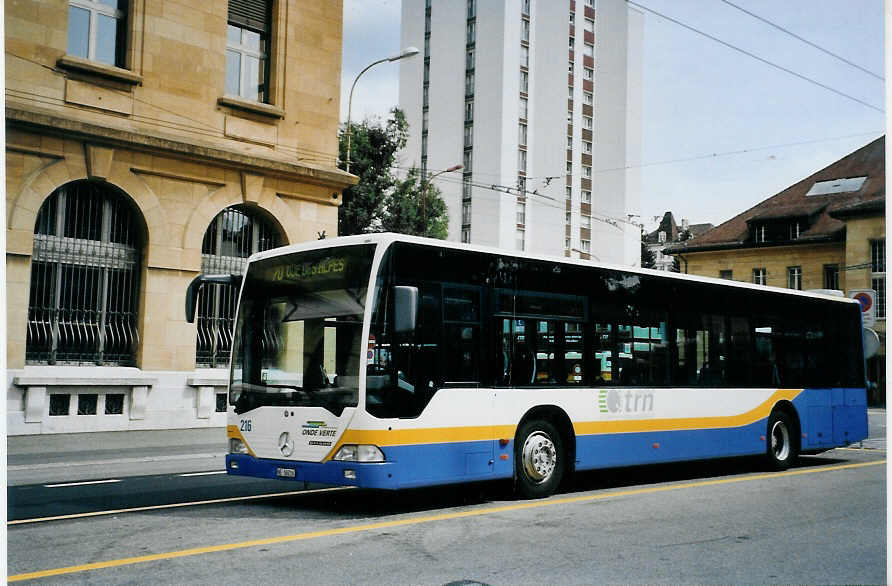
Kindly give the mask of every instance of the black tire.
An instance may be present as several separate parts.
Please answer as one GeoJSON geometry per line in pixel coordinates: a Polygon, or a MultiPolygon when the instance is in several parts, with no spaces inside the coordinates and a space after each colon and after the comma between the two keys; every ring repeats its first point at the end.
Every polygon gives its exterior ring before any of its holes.
{"type": "Polygon", "coordinates": [[[784,411],[774,410],[768,420],[766,438],[766,458],[769,468],[773,470],[786,470],[793,464],[798,456],[798,445],[796,427],[790,415],[784,411]]]}
{"type": "Polygon", "coordinates": [[[543,498],[555,493],[562,480],[566,465],[566,454],[563,442],[563,438],[554,425],[548,421],[532,419],[526,422],[519,428],[515,441],[515,489],[518,495],[525,498],[543,498]]]}

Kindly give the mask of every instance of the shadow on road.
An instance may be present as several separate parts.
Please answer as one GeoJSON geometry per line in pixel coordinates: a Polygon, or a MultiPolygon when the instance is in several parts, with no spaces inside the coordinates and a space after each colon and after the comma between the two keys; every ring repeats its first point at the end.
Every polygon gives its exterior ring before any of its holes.
{"type": "MultiPolygon", "coordinates": [[[[358,489],[291,496],[267,500],[256,505],[283,513],[299,512],[314,515],[322,514],[327,518],[376,518],[402,514],[439,511],[445,509],[491,503],[520,502],[513,494],[511,481],[499,481],[430,487],[393,492],[358,489]]],[[[570,495],[593,491],[732,477],[763,473],[767,471],[762,458],[733,458],[729,459],[617,468],[576,472],[560,491],[560,495],[570,495]]],[[[804,469],[824,467],[846,462],[843,458],[802,456],[794,468],[804,469]]]]}

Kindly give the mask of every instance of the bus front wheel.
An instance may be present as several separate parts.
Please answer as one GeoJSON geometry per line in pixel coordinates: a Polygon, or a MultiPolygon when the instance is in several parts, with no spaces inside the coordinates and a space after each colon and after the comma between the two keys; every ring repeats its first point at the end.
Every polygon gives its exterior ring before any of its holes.
{"type": "Polygon", "coordinates": [[[777,410],[772,412],[768,420],[766,442],[766,455],[769,466],[774,470],[787,470],[797,458],[797,448],[794,425],[790,415],[783,411],[777,410]]]}
{"type": "Polygon", "coordinates": [[[520,428],[515,441],[515,469],[516,489],[518,494],[526,498],[542,498],[553,494],[557,489],[563,476],[565,465],[565,454],[562,437],[554,425],[547,420],[531,420],[524,423],[520,428]]]}

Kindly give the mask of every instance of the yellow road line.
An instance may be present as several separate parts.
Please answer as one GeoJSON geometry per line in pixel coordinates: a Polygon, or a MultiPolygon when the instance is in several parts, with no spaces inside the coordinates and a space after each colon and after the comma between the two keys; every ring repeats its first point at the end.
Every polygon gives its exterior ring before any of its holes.
{"type": "Polygon", "coordinates": [[[273,545],[305,540],[442,521],[558,505],[588,502],[618,497],[651,494],[689,488],[695,488],[810,474],[883,465],[887,460],[815,468],[791,470],[784,472],[712,480],[568,497],[557,497],[546,500],[518,503],[487,508],[394,520],[267,538],[174,551],[39,571],[8,576],[9,582],[71,574],[81,572],[207,554],[267,545],[273,545]]]}
{"type": "Polygon", "coordinates": [[[34,518],[8,521],[8,526],[60,520],[64,520],[138,512],[194,506],[273,498],[278,497],[310,494],[354,489],[355,487],[347,486],[319,489],[292,491],[266,494],[205,500],[130,508],[89,512],[38,518],[34,518]]]}

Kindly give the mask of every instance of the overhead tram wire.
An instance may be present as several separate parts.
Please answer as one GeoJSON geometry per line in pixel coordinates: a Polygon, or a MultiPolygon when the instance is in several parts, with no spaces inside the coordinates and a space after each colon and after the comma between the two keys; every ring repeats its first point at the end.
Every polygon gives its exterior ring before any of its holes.
{"type": "MultiPolygon", "coordinates": [[[[758,151],[792,147],[852,138],[868,135],[881,135],[882,131],[856,134],[757,147],[715,153],[622,167],[592,170],[593,175],[601,173],[612,172],[662,165],[744,154],[758,151]]],[[[471,186],[476,188],[494,192],[542,198],[560,204],[556,198],[539,193],[535,190],[520,190],[516,187],[474,181],[470,181],[471,186]]],[[[636,226],[640,225],[626,219],[613,217],[602,212],[596,212],[593,207],[592,213],[604,217],[599,219],[592,215],[593,219],[618,227],[617,222],[636,226]]],[[[457,185],[461,185],[465,183],[463,179],[445,175],[437,177],[435,181],[457,185]]],[[[541,205],[558,209],[565,209],[565,205],[554,205],[542,200],[541,205]]],[[[564,179],[567,174],[556,176],[547,176],[543,179],[564,179]]],[[[403,171],[409,171],[411,167],[394,166],[403,171]]],[[[528,181],[538,177],[528,177],[528,181]]]]}
{"type": "MultiPolygon", "coordinates": [[[[512,195],[522,195],[526,197],[534,197],[541,198],[548,201],[539,201],[539,205],[565,211],[565,205],[561,204],[556,198],[530,190],[521,190],[516,187],[502,185],[477,182],[468,182],[473,187],[487,191],[512,195]]],[[[620,228],[619,224],[627,224],[631,226],[640,227],[638,223],[633,222],[628,219],[620,218],[592,209],[591,216],[592,219],[612,226],[618,229],[620,228]]],[[[465,183],[462,179],[439,177],[436,180],[456,185],[461,185],[465,183]]],[[[396,167],[403,170],[408,168],[396,167]]]]}
{"type": "MultiPolygon", "coordinates": [[[[690,162],[714,158],[752,153],[759,151],[793,147],[849,139],[864,136],[883,135],[882,129],[877,131],[854,133],[852,134],[769,145],[691,156],[626,166],[592,170],[592,175],[625,170],[631,170],[678,163],[690,162]]],[[[563,179],[569,175],[565,173],[557,176],[527,177],[528,181],[538,179],[563,179]]],[[[462,179],[448,178],[438,178],[448,182],[461,183],[462,179]]],[[[408,171],[412,167],[404,167],[396,166],[397,169],[408,171]]],[[[496,173],[491,176],[498,176],[496,173]]]]}
{"type": "Polygon", "coordinates": [[[592,172],[594,174],[627,170],[678,163],[689,162],[721,157],[745,154],[760,151],[792,147],[818,143],[849,139],[863,136],[882,135],[883,131],[879,130],[877,131],[857,133],[848,135],[818,139],[806,140],[787,143],[748,148],[679,158],[627,166],[603,169],[593,169],[592,172]]]}
{"type": "Polygon", "coordinates": [[[824,48],[798,35],[787,29],[727,0],[721,0],[722,2],[760,21],[781,31],[806,44],[840,61],[865,73],[879,80],[884,81],[884,76],[879,75],[824,48]]]}
{"type": "Polygon", "coordinates": [[[633,0],[626,0],[627,3],[707,38],[726,47],[743,54],[767,65],[833,93],[853,101],[881,113],[885,113],[884,109],[818,81],[775,63],[757,55],[682,22],[638,3],[633,0]]]}

